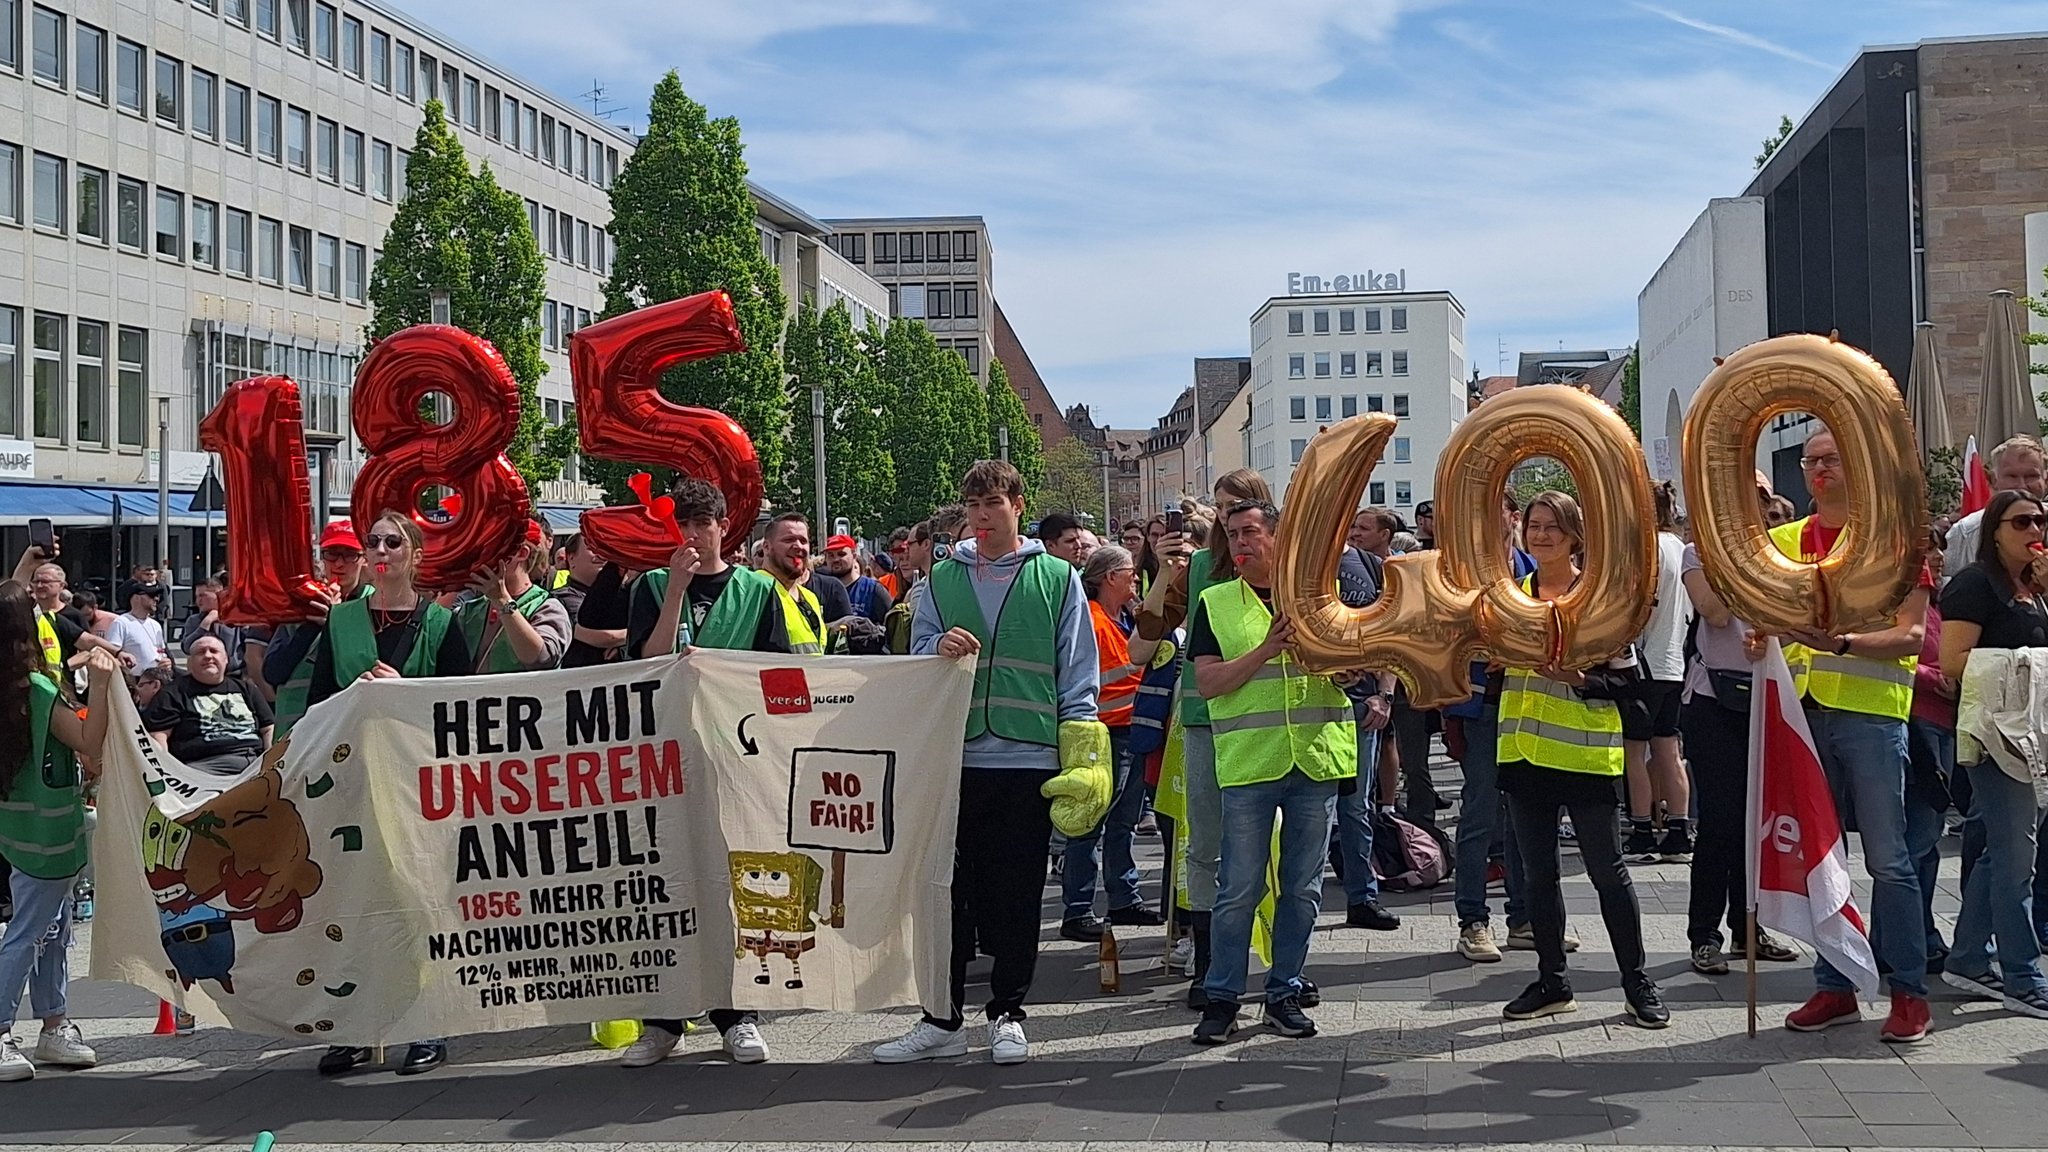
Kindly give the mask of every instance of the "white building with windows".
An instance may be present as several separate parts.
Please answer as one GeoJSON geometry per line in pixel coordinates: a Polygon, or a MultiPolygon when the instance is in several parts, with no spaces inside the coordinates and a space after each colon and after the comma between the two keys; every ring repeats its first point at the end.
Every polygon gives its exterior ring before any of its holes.
{"type": "Polygon", "coordinates": [[[1340,420],[1366,412],[1387,412],[1401,422],[1370,482],[1364,502],[1392,507],[1412,520],[1414,504],[1431,499],[1437,458],[1466,409],[1464,311],[1450,292],[1365,291],[1341,293],[1304,293],[1270,298],[1251,316],[1250,465],[1264,475],[1282,502],[1296,466],[1315,434],[1340,420]]]}
{"type": "Polygon", "coordinates": [[[992,254],[985,222],[981,216],[898,217],[825,220],[831,234],[830,244],[844,263],[879,282],[886,293],[887,307],[884,318],[900,316],[922,320],[940,346],[955,349],[985,385],[988,360],[994,352],[996,322],[992,291],[992,254]]]}

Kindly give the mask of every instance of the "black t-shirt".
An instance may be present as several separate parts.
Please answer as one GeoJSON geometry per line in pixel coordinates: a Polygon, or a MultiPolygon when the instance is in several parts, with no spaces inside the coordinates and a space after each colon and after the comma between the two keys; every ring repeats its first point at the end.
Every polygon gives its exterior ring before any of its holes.
{"type": "Polygon", "coordinates": [[[839,578],[823,571],[814,569],[806,579],[805,585],[817,598],[823,614],[823,622],[829,624],[854,613],[849,593],[839,578]]]}
{"type": "Polygon", "coordinates": [[[1974,648],[2011,649],[2048,646],[2048,615],[2039,596],[2030,601],[2021,601],[2015,597],[2002,575],[1993,573],[1980,563],[1972,563],[1950,579],[1940,598],[1940,611],[1944,621],[1962,621],[1979,625],[1982,630],[1974,648]]]}
{"type": "MultiPolygon", "coordinates": [[[[629,658],[639,658],[643,645],[652,635],[660,617],[661,599],[654,594],[652,586],[644,579],[636,582],[632,591],[627,628],[627,650],[629,658]]],[[[730,582],[736,569],[729,567],[715,575],[694,577],[686,589],[686,607],[692,635],[700,632],[714,604],[730,582]]],[[[750,651],[777,653],[792,653],[785,622],[779,605],[771,599],[758,622],[750,651]]]]}
{"type": "Polygon", "coordinates": [[[143,726],[152,732],[169,731],[168,749],[177,759],[189,761],[230,754],[255,755],[262,752],[261,730],[274,722],[270,704],[238,678],[226,677],[219,685],[203,685],[189,675],[181,675],[164,686],[141,715],[143,726]]]}
{"type": "MultiPolygon", "coordinates": [[[[436,656],[432,676],[437,678],[468,675],[474,671],[468,643],[460,627],[451,620],[436,656]]],[[[375,633],[378,660],[394,668],[401,668],[412,652],[421,630],[418,626],[395,622],[375,633]]],[[[316,642],[313,650],[314,660],[308,694],[308,705],[325,701],[346,686],[335,683],[331,642],[316,642]]],[[[416,612],[424,612],[427,602],[423,600],[416,612]]],[[[326,640],[328,635],[323,631],[318,640],[326,640]]],[[[378,613],[372,610],[373,627],[378,613]]]]}
{"type": "MultiPolygon", "coordinates": [[[[574,626],[601,630],[624,629],[628,622],[629,600],[623,571],[615,565],[606,564],[590,586],[571,580],[552,594],[564,605],[574,626]]],[[[601,665],[617,658],[618,650],[602,648],[574,638],[573,634],[561,663],[562,667],[587,667],[601,665]]]]}

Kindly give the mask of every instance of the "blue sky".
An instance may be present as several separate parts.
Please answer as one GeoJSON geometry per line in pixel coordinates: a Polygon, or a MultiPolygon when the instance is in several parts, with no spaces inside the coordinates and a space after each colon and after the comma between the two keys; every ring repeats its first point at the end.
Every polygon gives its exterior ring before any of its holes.
{"type": "Polygon", "coordinates": [[[1468,357],[1490,375],[1498,352],[1632,343],[1636,294],[1709,197],[1739,194],[1780,114],[1801,118],[1863,45],[2048,28],[2048,5],[1897,0],[1709,4],[1703,0],[1249,0],[1025,0],[1011,3],[825,0],[493,0],[487,20],[472,0],[395,0],[412,14],[566,98],[602,81],[637,125],[653,82],[670,67],[714,114],[739,116],[754,178],[818,216],[982,214],[992,233],[995,291],[1055,397],[1123,427],[1148,427],[1190,380],[1192,356],[1245,354],[1248,316],[1295,271],[1407,268],[1411,289],[1450,289],[1466,306],[1468,357]]]}

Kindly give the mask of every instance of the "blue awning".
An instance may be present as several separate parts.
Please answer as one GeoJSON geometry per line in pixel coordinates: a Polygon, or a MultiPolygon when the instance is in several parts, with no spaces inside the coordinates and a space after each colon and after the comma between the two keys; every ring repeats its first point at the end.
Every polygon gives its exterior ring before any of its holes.
{"type": "MultiPolygon", "coordinates": [[[[0,483],[0,526],[21,526],[35,518],[48,518],[58,527],[108,526],[114,522],[116,500],[119,504],[122,525],[139,527],[155,523],[159,510],[155,491],[17,481],[0,483]]],[[[200,527],[209,523],[205,514],[191,511],[192,493],[171,492],[169,508],[171,525],[183,527],[200,527]]],[[[216,513],[211,522],[218,527],[226,525],[224,515],[216,513]]]]}

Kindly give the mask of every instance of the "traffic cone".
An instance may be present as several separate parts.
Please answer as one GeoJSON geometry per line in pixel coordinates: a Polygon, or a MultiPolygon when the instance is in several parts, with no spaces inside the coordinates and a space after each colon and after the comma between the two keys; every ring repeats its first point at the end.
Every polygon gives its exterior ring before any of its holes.
{"type": "Polygon", "coordinates": [[[177,1031],[177,1020],[173,1005],[169,1001],[160,1000],[159,1013],[153,1034],[158,1036],[175,1035],[177,1031]]]}

